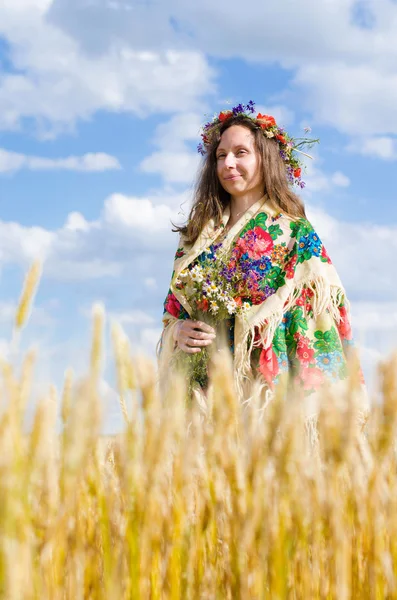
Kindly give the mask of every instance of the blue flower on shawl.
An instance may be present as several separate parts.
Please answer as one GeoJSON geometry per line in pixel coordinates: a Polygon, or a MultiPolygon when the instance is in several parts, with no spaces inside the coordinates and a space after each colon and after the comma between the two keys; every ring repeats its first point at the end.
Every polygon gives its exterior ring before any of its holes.
{"type": "Polygon", "coordinates": [[[288,311],[289,312],[284,313],[283,318],[280,324],[280,328],[283,330],[288,330],[291,324],[292,318],[292,313],[288,311]]]}
{"type": "Polygon", "coordinates": [[[308,252],[313,256],[320,256],[322,247],[322,243],[319,237],[315,231],[311,231],[311,232],[305,235],[301,236],[298,242],[298,253],[304,253],[308,252]]]}
{"type": "Polygon", "coordinates": [[[277,358],[280,371],[281,372],[283,372],[288,371],[289,365],[287,353],[283,352],[280,352],[279,356],[277,358]]]}
{"type": "Polygon", "coordinates": [[[338,378],[340,367],[343,365],[344,361],[341,351],[331,351],[333,352],[322,353],[317,356],[318,365],[331,377],[333,381],[336,381],[338,378]]]}
{"type": "Polygon", "coordinates": [[[263,257],[259,260],[251,262],[251,268],[255,273],[261,277],[265,275],[270,271],[272,267],[272,263],[270,257],[266,256],[267,257],[263,257]]]}

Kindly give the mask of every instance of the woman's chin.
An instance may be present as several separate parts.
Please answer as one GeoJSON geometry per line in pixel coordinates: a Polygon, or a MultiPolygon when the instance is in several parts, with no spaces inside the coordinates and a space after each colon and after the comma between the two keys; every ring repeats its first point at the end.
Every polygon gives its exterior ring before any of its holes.
{"type": "Polygon", "coordinates": [[[232,190],[239,189],[243,186],[243,181],[241,177],[234,180],[228,180],[224,182],[224,188],[228,191],[232,190]]]}

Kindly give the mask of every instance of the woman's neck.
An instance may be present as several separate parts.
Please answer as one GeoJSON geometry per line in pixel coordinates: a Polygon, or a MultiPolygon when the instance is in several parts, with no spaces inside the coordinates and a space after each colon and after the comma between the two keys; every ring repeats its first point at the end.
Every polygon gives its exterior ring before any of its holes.
{"type": "Polygon", "coordinates": [[[238,221],[245,212],[253,205],[265,196],[263,193],[260,197],[257,193],[256,196],[251,196],[235,197],[231,197],[230,204],[230,216],[229,221],[233,223],[238,221]]]}

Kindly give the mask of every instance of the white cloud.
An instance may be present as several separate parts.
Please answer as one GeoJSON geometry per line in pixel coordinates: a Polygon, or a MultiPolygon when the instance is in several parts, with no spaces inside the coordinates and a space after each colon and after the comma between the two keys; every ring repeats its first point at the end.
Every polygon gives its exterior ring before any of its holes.
{"type": "MultiPolygon", "coordinates": [[[[368,331],[383,332],[390,330],[393,330],[395,336],[397,333],[397,300],[392,301],[386,300],[379,300],[378,302],[364,301],[356,302],[354,308],[354,314],[356,325],[362,330],[368,331]]],[[[397,345],[397,336],[396,338],[396,347],[397,345]]]]}
{"type": "Polygon", "coordinates": [[[14,222],[4,222],[0,221],[0,265],[9,263],[26,264],[36,258],[45,259],[49,253],[56,236],[54,232],[41,227],[26,227],[14,222]]]}
{"type": "Polygon", "coordinates": [[[286,124],[294,118],[285,103],[306,102],[306,107],[316,122],[334,126],[344,133],[384,135],[396,133],[397,63],[397,48],[395,44],[395,29],[397,25],[397,4],[389,0],[367,0],[359,5],[356,0],[333,0],[324,6],[316,0],[303,0],[298,4],[292,0],[280,4],[252,1],[249,13],[233,9],[233,2],[205,0],[199,3],[185,3],[175,0],[157,5],[155,11],[148,5],[130,0],[119,2],[98,1],[82,3],[78,0],[26,0],[16,3],[7,0],[0,10],[0,31],[11,44],[11,58],[17,72],[1,76],[0,121],[3,127],[19,127],[24,116],[36,118],[42,134],[55,133],[72,126],[78,118],[87,119],[97,110],[131,111],[142,117],[152,113],[204,109],[198,98],[215,93],[214,79],[217,73],[209,67],[203,53],[220,58],[240,58],[250,63],[277,64],[296,72],[297,94],[288,92],[266,101],[263,106],[286,124]],[[263,23],[280,24],[266,29],[263,36],[263,23]]]}
{"type": "Polygon", "coordinates": [[[323,160],[315,149],[310,151],[310,153],[313,158],[304,160],[305,167],[302,178],[306,183],[305,194],[310,196],[316,192],[330,192],[335,188],[346,188],[350,186],[350,181],[349,177],[340,171],[338,171],[331,173],[326,173],[321,167],[323,160]]]}
{"type": "MultiPolygon", "coordinates": [[[[170,113],[180,110],[203,107],[199,98],[215,91],[213,80],[215,75],[202,53],[194,50],[173,49],[172,45],[160,50],[140,50],[133,36],[125,41],[115,33],[110,47],[99,55],[93,55],[83,50],[81,43],[60,29],[50,18],[58,3],[26,3],[23,10],[18,10],[8,1],[0,7],[0,32],[10,44],[10,57],[15,71],[0,74],[0,129],[16,129],[22,127],[22,119],[31,117],[36,121],[37,133],[43,137],[50,137],[72,129],[78,119],[89,119],[97,110],[118,111],[129,111],[141,117],[159,112],[170,113]]],[[[79,8],[82,14],[89,8],[88,4],[79,8]]],[[[152,22],[147,21],[143,31],[152,26],[152,22]]],[[[94,29],[91,24],[86,33],[94,29]]],[[[66,12],[72,14],[69,6],[66,12]]],[[[105,16],[104,27],[108,24],[105,16]]]]}
{"type": "Polygon", "coordinates": [[[0,173],[15,172],[24,169],[36,171],[43,170],[67,170],[85,172],[95,172],[118,169],[122,169],[117,158],[104,153],[88,153],[82,156],[72,156],[65,158],[51,159],[42,157],[23,155],[0,148],[0,173]]]}
{"type": "Polygon", "coordinates": [[[68,215],[64,228],[73,231],[87,231],[95,225],[95,224],[88,222],[82,214],[78,212],[73,212],[68,215]]]}
{"type": "Polygon", "coordinates": [[[280,105],[268,105],[256,104],[255,109],[259,112],[270,115],[274,117],[278,125],[286,127],[290,125],[294,122],[295,118],[294,112],[286,106],[280,105]]]}
{"type": "Polygon", "coordinates": [[[139,168],[144,172],[149,173],[156,173],[161,175],[165,182],[172,183],[193,183],[194,178],[200,162],[200,157],[188,151],[182,152],[162,151],[164,152],[156,152],[142,161],[139,168]]]}
{"type": "Polygon", "coordinates": [[[339,171],[337,171],[332,175],[331,180],[332,182],[335,186],[345,188],[350,186],[351,182],[348,176],[339,171]]]}
{"type": "Polygon", "coordinates": [[[121,263],[115,259],[114,261],[97,258],[93,258],[85,260],[81,258],[77,260],[73,258],[68,259],[56,254],[56,246],[53,255],[49,257],[45,265],[44,275],[53,279],[64,282],[75,281],[79,281],[84,282],[88,280],[107,278],[119,278],[122,274],[123,268],[121,263]]]}
{"type": "Polygon", "coordinates": [[[154,152],[141,161],[139,167],[142,172],[157,174],[161,175],[165,183],[193,183],[200,162],[200,158],[197,153],[188,148],[186,142],[190,141],[194,141],[198,142],[200,138],[200,128],[202,124],[202,118],[198,113],[190,112],[182,112],[175,115],[165,122],[161,123],[157,126],[151,142],[160,149],[154,152]]]}
{"type": "Polygon", "coordinates": [[[185,148],[184,141],[196,141],[199,137],[199,133],[203,118],[201,114],[188,111],[190,112],[180,112],[172,117],[167,121],[160,124],[157,127],[152,141],[155,145],[164,150],[168,149],[177,151],[185,148]]]}
{"type": "Polygon", "coordinates": [[[348,151],[354,153],[381,159],[384,160],[397,160],[397,143],[395,139],[385,136],[380,137],[364,138],[358,138],[351,142],[347,148],[348,151]]]}
{"type": "Polygon", "coordinates": [[[114,312],[109,315],[114,319],[122,325],[128,324],[139,325],[143,326],[153,324],[154,320],[152,316],[141,310],[137,309],[135,310],[120,312],[114,312]]]}
{"type": "Polygon", "coordinates": [[[150,199],[144,198],[130,197],[120,194],[113,194],[105,200],[103,218],[106,223],[117,228],[124,228],[140,230],[146,235],[151,233],[168,229],[170,225],[170,219],[175,218],[174,212],[168,205],[164,204],[155,205],[150,199]]]}
{"type": "Polygon", "coordinates": [[[383,69],[371,64],[356,64],[350,65],[345,61],[309,64],[299,67],[293,82],[300,88],[304,88],[305,107],[313,113],[315,122],[333,126],[339,131],[355,136],[389,134],[397,134],[397,70],[383,69]]]}
{"type": "Polygon", "coordinates": [[[356,298],[371,298],[375,296],[394,301],[397,297],[397,279],[391,275],[395,272],[395,256],[397,252],[397,225],[376,225],[370,222],[358,222],[354,223],[339,221],[328,214],[323,210],[308,204],[307,209],[308,218],[312,221],[327,249],[330,256],[337,268],[342,280],[349,292],[354,293],[356,298]]]}

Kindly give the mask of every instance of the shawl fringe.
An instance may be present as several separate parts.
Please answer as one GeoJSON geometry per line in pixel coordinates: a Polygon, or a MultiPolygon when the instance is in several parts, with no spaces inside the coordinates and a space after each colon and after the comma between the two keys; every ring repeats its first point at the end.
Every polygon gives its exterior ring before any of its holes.
{"type": "Polygon", "coordinates": [[[293,288],[283,306],[267,314],[263,311],[259,311],[249,324],[242,321],[243,329],[240,342],[236,345],[234,361],[236,384],[240,396],[244,396],[246,384],[252,383],[251,356],[252,349],[259,346],[267,348],[272,342],[276,330],[281,323],[284,315],[294,304],[305,286],[312,291],[314,295],[310,300],[315,318],[328,308],[333,319],[339,325],[341,318],[338,308],[342,299],[344,300],[347,312],[350,313],[350,305],[346,297],[345,291],[342,285],[333,285],[322,275],[310,273],[293,288]],[[256,328],[259,328],[260,339],[254,341],[256,328]]]}

